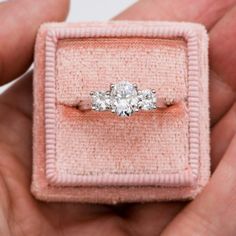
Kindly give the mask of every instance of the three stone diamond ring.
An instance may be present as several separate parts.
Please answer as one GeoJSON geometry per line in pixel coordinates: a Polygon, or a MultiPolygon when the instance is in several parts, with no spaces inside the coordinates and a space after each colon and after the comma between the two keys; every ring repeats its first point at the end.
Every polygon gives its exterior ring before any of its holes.
{"type": "Polygon", "coordinates": [[[125,117],[132,115],[132,114],[141,110],[146,111],[154,110],[160,108],[164,108],[169,106],[175,103],[174,99],[169,99],[157,98],[155,90],[151,89],[139,90],[136,84],[131,83],[126,81],[122,81],[115,84],[112,84],[109,91],[92,91],[90,94],[91,98],[90,101],[80,101],[77,107],[79,110],[84,111],[92,110],[101,112],[104,111],[110,111],[117,114],[118,116],[125,117]]]}

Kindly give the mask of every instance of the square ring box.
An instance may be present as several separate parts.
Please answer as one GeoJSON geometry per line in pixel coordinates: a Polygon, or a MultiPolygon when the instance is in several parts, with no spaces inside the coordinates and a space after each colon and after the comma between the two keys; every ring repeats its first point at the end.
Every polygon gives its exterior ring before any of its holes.
{"type": "Polygon", "coordinates": [[[121,202],[142,202],[192,199],[201,191],[208,181],[210,173],[209,142],[208,81],[208,37],[204,26],[195,23],[111,21],[69,24],[65,23],[49,23],[42,25],[38,32],[35,49],[34,98],[33,153],[33,176],[31,189],[36,198],[47,201],[65,201],[114,204],[121,202]],[[121,118],[110,112],[81,112],[74,107],[82,99],[89,96],[90,91],[107,91],[110,85],[119,81],[128,81],[137,85],[141,89],[155,89],[157,96],[172,99],[178,98],[179,102],[165,109],[145,112],[137,112],[128,118],[121,118]]]}

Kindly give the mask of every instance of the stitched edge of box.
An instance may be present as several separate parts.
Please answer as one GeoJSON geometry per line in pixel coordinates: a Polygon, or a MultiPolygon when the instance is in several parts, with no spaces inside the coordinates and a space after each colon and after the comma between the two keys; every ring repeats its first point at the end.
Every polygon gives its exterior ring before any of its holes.
{"type": "Polygon", "coordinates": [[[117,25],[114,27],[97,27],[93,26],[89,27],[73,28],[57,28],[48,30],[46,38],[45,61],[45,128],[46,150],[46,176],[51,185],[56,185],[71,186],[75,185],[82,186],[95,185],[128,186],[141,185],[180,186],[188,186],[194,184],[197,178],[199,169],[199,128],[199,86],[198,77],[199,73],[198,56],[198,38],[196,32],[184,26],[173,27],[145,25],[137,25],[131,26],[117,25]],[[189,163],[190,169],[182,173],[164,174],[116,174],[106,174],[90,176],[76,175],[58,175],[56,168],[56,129],[55,125],[56,111],[56,105],[55,100],[56,96],[55,79],[55,71],[56,47],[58,40],[67,38],[90,37],[128,37],[159,37],[164,38],[183,37],[187,41],[188,71],[188,98],[189,120],[189,163]]]}

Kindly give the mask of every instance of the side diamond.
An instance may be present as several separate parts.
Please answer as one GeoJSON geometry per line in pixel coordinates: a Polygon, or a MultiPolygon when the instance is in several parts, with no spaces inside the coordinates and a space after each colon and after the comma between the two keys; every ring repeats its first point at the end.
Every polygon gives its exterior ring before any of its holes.
{"type": "Polygon", "coordinates": [[[92,109],[98,111],[104,111],[110,109],[110,96],[107,92],[95,91],[97,92],[93,92],[91,93],[92,103],[92,109]]]}
{"type": "Polygon", "coordinates": [[[149,110],[156,109],[156,103],[157,99],[156,96],[155,91],[149,89],[145,90],[139,91],[138,98],[139,96],[139,100],[138,105],[140,109],[145,110],[149,110]]]}

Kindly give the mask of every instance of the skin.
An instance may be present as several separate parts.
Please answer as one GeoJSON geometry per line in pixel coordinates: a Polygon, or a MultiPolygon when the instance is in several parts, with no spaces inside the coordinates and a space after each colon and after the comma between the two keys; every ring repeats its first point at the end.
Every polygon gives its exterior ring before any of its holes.
{"type": "MultiPolygon", "coordinates": [[[[0,96],[0,235],[8,236],[35,235],[112,235],[116,236],[129,235],[190,235],[227,236],[236,235],[236,101],[236,52],[235,48],[236,28],[236,6],[234,0],[201,0],[197,1],[187,0],[172,1],[152,0],[145,0],[137,3],[115,18],[117,19],[140,20],[168,20],[200,22],[206,26],[209,32],[210,40],[210,101],[211,123],[211,148],[212,170],[213,174],[209,183],[202,193],[192,202],[185,202],[137,204],[126,204],[114,206],[65,203],[46,203],[35,200],[30,191],[32,156],[32,73],[25,74],[10,88],[0,96]]],[[[33,46],[37,29],[41,23],[48,21],[63,21],[68,13],[68,0],[53,0],[41,1],[19,0],[0,3],[0,20],[1,24],[0,37],[0,53],[0,81],[2,85],[22,75],[28,68],[32,62],[33,46]]]]}

